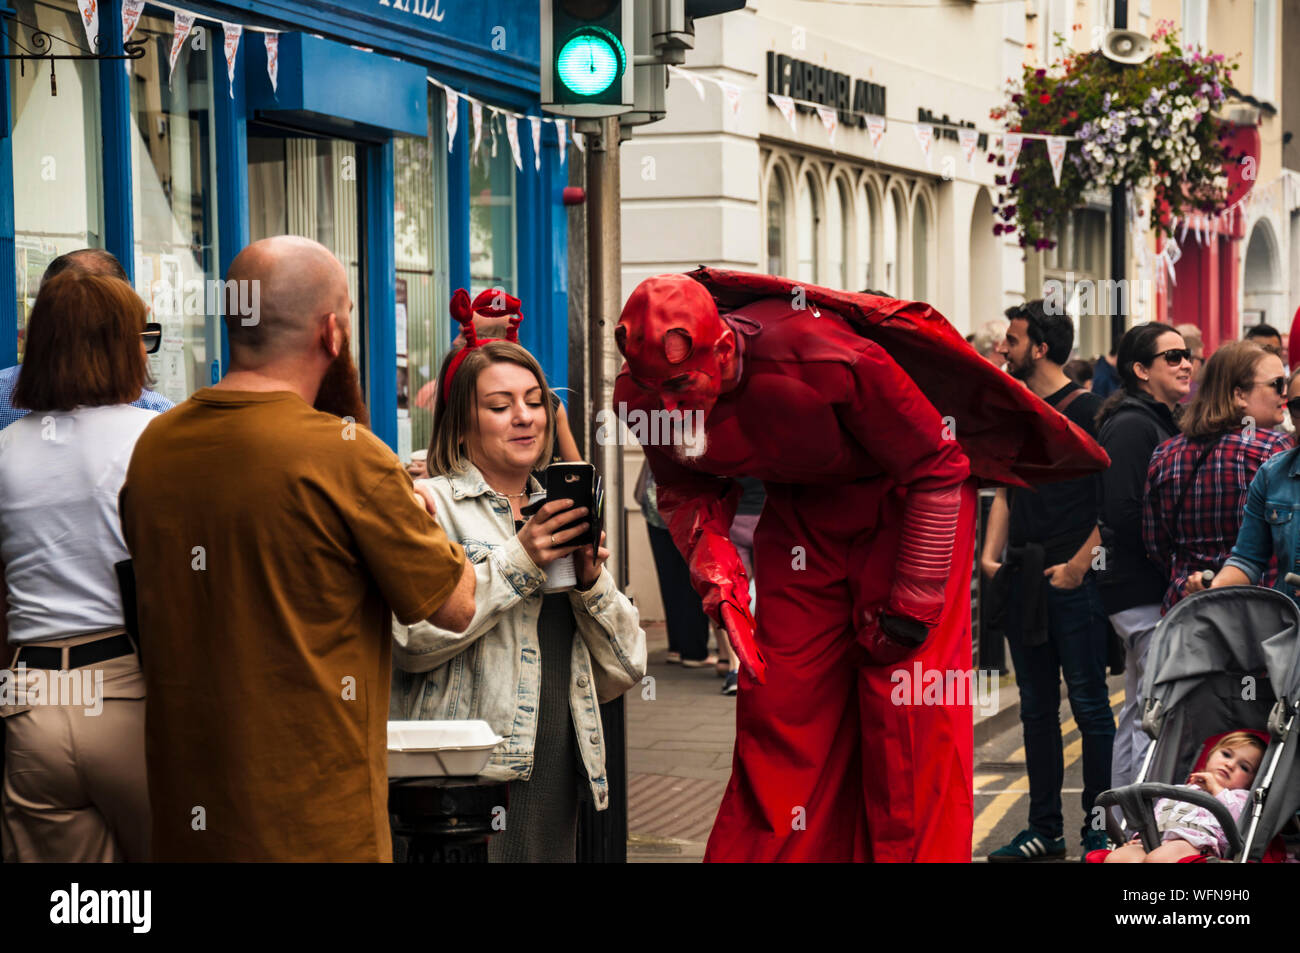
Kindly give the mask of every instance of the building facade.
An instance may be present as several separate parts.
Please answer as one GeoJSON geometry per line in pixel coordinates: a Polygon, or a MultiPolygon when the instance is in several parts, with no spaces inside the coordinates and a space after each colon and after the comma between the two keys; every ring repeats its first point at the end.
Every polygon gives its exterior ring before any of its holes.
{"type": "MultiPolygon", "coordinates": [[[[20,360],[25,324],[45,265],[57,255],[83,246],[106,248],[118,257],[164,327],[164,342],[151,367],[159,390],[176,401],[220,378],[227,356],[219,302],[208,290],[248,241],[285,232],[320,240],[348,270],[354,304],[352,339],[377,434],[404,455],[428,443],[431,427],[430,383],[451,338],[447,308],[451,288],[505,287],[525,302],[521,341],[539,357],[554,387],[567,384],[567,219],[559,197],[567,178],[556,124],[528,122],[538,115],[539,6],[507,0],[337,0],[308,4],[271,0],[186,3],[143,6],[130,38],[144,47],[140,59],[10,60],[4,73],[0,149],[0,274],[16,283],[0,297],[0,366],[20,360]],[[243,26],[231,65],[225,23],[243,26]],[[478,148],[473,148],[474,109],[468,96],[482,105],[478,148]],[[195,17],[189,32],[177,38],[177,10],[195,17]],[[517,115],[513,153],[506,117],[517,115]],[[459,94],[449,115],[446,88],[459,94]]],[[[75,0],[12,0],[2,14],[8,52],[87,53],[92,48],[75,0]]],[[[98,7],[100,54],[123,54],[123,0],[103,0],[98,7]]]]}

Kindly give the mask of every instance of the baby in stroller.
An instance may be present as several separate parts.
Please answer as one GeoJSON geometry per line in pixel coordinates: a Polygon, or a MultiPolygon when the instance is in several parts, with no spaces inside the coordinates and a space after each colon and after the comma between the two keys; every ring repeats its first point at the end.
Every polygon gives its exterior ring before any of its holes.
{"type": "MultiPolygon", "coordinates": [[[[1138,837],[1107,855],[1104,863],[1176,863],[1197,854],[1221,857],[1229,850],[1229,844],[1220,824],[1209,811],[1202,807],[1163,797],[1155,803],[1156,822],[1163,839],[1160,846],[1147,852],[1138,837]]],[[[1235,819],[1239,818],[1250,798],[1249,791],[1266,749],[1259,736],[1249,731],[1235,731],[1221,738],[1206,760],[1204,770],[1192,773],[1183,787],[1204,790],[1224,804],[1235,819]]]]}

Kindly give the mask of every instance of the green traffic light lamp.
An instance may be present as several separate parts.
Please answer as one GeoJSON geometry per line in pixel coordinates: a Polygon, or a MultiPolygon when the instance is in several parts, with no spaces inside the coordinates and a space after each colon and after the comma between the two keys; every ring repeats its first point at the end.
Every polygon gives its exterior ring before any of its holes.
{"type": "Polygon", "coordinates": [[[563,44],[556,59],[555,68],[561,83],[574,94],[586,97],[600,96],[621,78],[627,66],[627,56],[622,44],[612,32],[600,27],[589,26],[577,30],[563,44]]]}

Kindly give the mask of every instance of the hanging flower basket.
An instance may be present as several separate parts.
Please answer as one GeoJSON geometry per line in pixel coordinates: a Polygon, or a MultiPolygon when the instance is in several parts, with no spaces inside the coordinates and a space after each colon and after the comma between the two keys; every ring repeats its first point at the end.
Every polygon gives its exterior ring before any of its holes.
{"type": "MultiPolygon", "coordinates": [[[[1020,246],[1036,249],[1055,247],[1051,236],[1090,189],[1117,186],[1154,191],[1155,208],[1162,210],[1150,224],[1159,234],[1170,234],[1174,221],[1192,212],[1215,213],[1223,207],[1228,182],[1223,163],[1232,159],[1223,143],[1228,129],[1212,112],[1224,102],[1235,63],[1226,63],[1224,55],[1183,48],[1166,20],[1153,36],[1154,54],[1141,64],[1125,65],[1110,61],[1099,52],[1068,53],[1064,36],[1057,35],[1057,45],[1066,55],[1050,69],[1026,67],[1021,77],[1008,82],[1006,106],[992,110],[992,119],[1004,121],[1008,132],[1076,137],[1068,143],[1058,188],[1042,141],[1026,139],[1015,168],[994,176],[1000,189],[994,234],[1018,234],[1020,246]]],[[[1005,157],[991,152],[988,160],[1005,169],[1005,157]]]]}

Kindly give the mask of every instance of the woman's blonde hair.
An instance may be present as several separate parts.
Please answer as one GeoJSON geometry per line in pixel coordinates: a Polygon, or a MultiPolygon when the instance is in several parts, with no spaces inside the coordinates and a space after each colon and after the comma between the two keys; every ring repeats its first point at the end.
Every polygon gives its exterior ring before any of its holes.
{"type": "MultiPolygon", "coordinates": [[[[551,394],[542,367],[529,352],[518,344],[501,340],[491,340],[472,348],[462,361],[452,381],[448,400],[437,400],[426,465],[430,476],[448,476],[464,472],[472,463],[468,456],[469,438],[477,429],[478,411],[477,382],[481,373],[492,364],[509,363],[522,367],[533,374],[542,392],[542,403],[546,418],[546,431],[534,469],[542,469],[552,456],[555,437],[555,418],[551,394]]],[[[449,363],[457,351],[453,350],[444,358],[437,379],[437,394],[442,395],[449,363]]]]}
{"type": "Polygon", "coordinates": [[[1183,433],[1190,439],[1201,439],[1219,436],[1236,430],[1243,426],[1242,411],[1234,402],[1234,390],[1238,388],[1248,391],[1254,387],[1257,366],[1262,359],[1271,355],[1258,344],[1249,341],[1227,342],[1213,354],[1206,364],[1202,381],[1180,422],[1183,433]]]}

